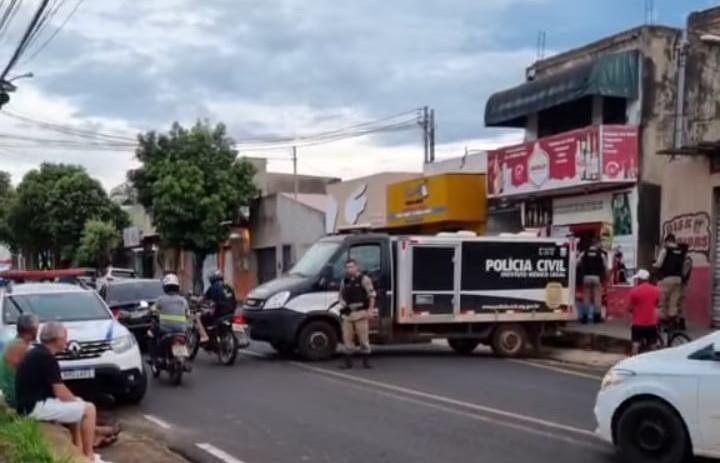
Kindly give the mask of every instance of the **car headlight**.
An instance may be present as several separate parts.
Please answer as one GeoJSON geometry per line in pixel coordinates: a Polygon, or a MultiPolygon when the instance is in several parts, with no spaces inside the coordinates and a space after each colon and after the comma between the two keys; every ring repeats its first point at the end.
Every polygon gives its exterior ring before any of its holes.
{"type": "Polygon", "coordinates": [[[115,353],[123,353],[129,350],[135,346],[135,338],[131,335],[126,335],[115,338],[111,341],[111,347],[115,353]]]}
{"type": "Polygon", "coordinates": [[[277,309],[283,307],[290,297],[290,291],[281,291],[268,298],[263,307],[265,309],[277,309]]]}
{"type": "Polygon", "coordinates": [[[634,371],[619,369],[612,369],[605,375],[602,381],[601,386],[601,391],[603,391],[621,384],[628,380],[630,378],[636,375],[634,371]]]}

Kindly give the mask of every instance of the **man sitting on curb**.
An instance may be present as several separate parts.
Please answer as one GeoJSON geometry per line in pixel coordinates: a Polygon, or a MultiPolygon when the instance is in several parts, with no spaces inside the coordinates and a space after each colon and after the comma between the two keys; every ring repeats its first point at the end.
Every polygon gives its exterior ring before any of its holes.
{"type": "MultiPolygon", "coordinates": [[[[15,389],[16,371],[37,338],[39,327],[39,320],[34,314],[21,314],[16,321],[17,337],[9,342],[0,353],[0,390],[6,403],[13,409],[17,408],[15,389]]],[[[99,448],[109,445],[117,441],[120,430],[118,425],[113,426],[97,426],[94,447],[99,448]]]]}
{"type": "Polygon", "coordinates": [[[74,396],[62,381],[59,364],[55,355],[66,350],[67,342],[67,332],[60,322],[49,322],[43,326],[40,332],[40,340],[42,344],[30,350],[20,364],[16,374],[15,390],[16,394],[17,411],[21,414],[40,421],[56,422],[68,425],[77,425],[73,434],[73,441],[91,462],[99,462],[103,461],[94,452],[93,445],[95,440],[96,410],[94,405],[74,396]]]}

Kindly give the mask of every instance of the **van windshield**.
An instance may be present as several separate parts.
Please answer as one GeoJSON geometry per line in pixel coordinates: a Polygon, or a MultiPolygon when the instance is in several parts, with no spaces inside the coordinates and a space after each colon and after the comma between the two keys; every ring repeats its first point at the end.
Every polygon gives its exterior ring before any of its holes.
{"type": "Polygon", "coordinates": [[[290,274],[304,277],[317,276],[329,261],[329,259],[335,254],[341,243],[331,242],[317,242],[307,251],[294,267],[290,270],[290,274]]]}

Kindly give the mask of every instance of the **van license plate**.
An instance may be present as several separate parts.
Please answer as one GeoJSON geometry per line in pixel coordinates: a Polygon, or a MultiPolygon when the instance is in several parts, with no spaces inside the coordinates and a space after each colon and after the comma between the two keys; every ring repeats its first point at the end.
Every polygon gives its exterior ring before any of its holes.
{"type": "Polygon", "coordinates": [[[187,347],[184,345],[173,345],[172,348],[173,355],[176,357],[188,357],[189,355],[187,347]]]}
{"type": "Polygon", "coordinates": [[[91,368],[86,369],[81,369],[61,370],[61,378],[65,381],[70,380],[91,379],[95,378],[95,370],[91,368]]]}

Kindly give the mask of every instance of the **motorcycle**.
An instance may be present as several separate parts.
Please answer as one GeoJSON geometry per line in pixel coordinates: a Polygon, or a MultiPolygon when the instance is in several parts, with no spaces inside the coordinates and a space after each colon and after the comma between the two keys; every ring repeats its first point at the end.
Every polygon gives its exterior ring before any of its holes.
{"type": "Polygon", "coordinates": [[[175,385],[181,385],[183,374],[191,371],[191,366],[187,363],[189,356],[188,345],[188,335],[177,333],[168,333],[161,336],[157,343],[157,348],[156,363],[152,371],[154,377],[157,379],[162,371],[167,371],[169,375],[171,383],[175,385]]]}
{"type": "Polygon", "coordinates": [[[214,324],[205,328],[209,339],[206,343],[200,343],[200,333],[197,327],[201,322],[201,317],[204,312],[212,310],[212,306],[208,304],[203,305],[195,298],[190,305],[194,321],[188,336],[188,348],[190,361],[195,358],[201,347],[208,353],[217,355],[218,361],[222,364],[228,366],[235,364],[238,350],[249,346],[249,338],[247,332],[247,325],[242,315],[231,314],[218,318],[214,324]]]}

